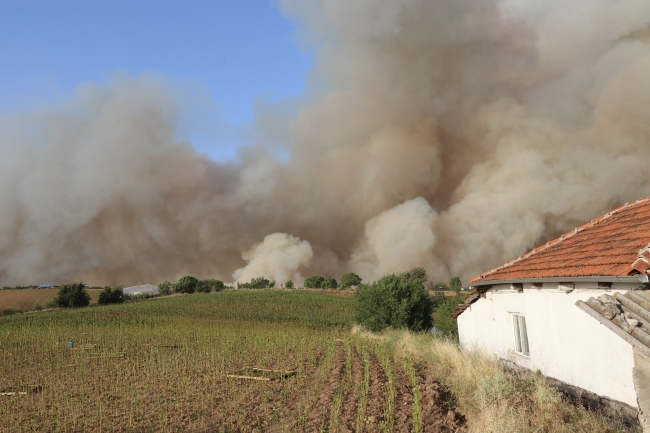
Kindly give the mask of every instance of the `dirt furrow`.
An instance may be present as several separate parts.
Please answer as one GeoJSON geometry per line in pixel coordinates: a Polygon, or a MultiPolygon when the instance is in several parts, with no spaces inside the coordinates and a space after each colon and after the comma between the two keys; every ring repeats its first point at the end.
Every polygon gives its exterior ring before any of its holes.
{"type": "Polygon", "coordinates": [[[384,409],[386,394],[386,386],[388,379],[379,362],[374,353],[370,354],[370,379],[366,412],[364,431],[373,432],[377,431],[380,423],[384,420],[384,409]]]}
{"type": "Polygon", "coordinates": [[[316,400],[309,409],[309,413],[307,416],[307,422],[306,431],[312,432],[317,431],[324,431],[329,424],[333,397],[339,386],[340,381],[342,380],[345,368],[345,352],[342,342],[337,341],[333,357],[331,370],[322,387],[316,400]]]}
{"type": "Polygon", "coordinates": [[[394,432],[405,433],[411,432],[412,426],[412,409],[413,395],[409,383],[408,377],[407,377],[400,359],[396,358],[393,364],[393,370],[395,393],[395,419],[394,432]]]}
{"type": "Polygon", "coordinates": [[[356,428],[357,408],[358,405],[359,391],[363,383],[363,360],[361,355],[353,344],[352,349],[352,366],[351,364],[352,378],[351,383],[343,399],[342,409],[340,417],[341,429],[342,432],[354,432],[356,428]]]}
{"type": "Polygon", "coordinates": [[[465,424],[465,417],[455,411],[455,399],[452,394],[446,391],[433,379],[432,375],[427,374],[426,368],[416,366],[421,405],[423,425],[424,432],[441,433],[463,431],[462,429],[465,424]]]}

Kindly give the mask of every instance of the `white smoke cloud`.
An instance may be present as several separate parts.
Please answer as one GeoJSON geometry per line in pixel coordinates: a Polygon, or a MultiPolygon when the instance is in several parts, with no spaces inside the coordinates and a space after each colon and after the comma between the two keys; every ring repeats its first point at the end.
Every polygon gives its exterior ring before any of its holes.
{"type": "Polygon", "coordinates": [[[242,258],[247,262],[247,266],[237,269],[232,276],[237,282],[247,282],[257,277],[265,277],[272,281],[276,281],[278,286],[290,280],[301,286],[305,279],[299,270],[309,268],[313,255],[312,247],[308,242],[284,233],[273,233],[265,237],[263,241],[242,254],[242,258]]]}
{"type": "Polygon", "coordinates": [[[223,165],[206,159],[176,138],[186,102],[167,83],[150,77],[118,78],[105,85],[83,85],[65,106],[0,117],[0,284],[56,283],[81,279],[94,284],[124,284],[172,279],[185,275],[228,279],[236,270],[240,281],[260,275],[281,280],[314,274],[335,278],[351,270],[370,278],[423,265],[437,281],[456,275],[466,278],[505,261],[627,201],[650,195],[650,173],[646,165],[650,136],[650,3],[645,0],[615,2],[604,0],[464,0],[282,0],[282,10],[298,23],[301,41],[316,51],[316,66],[295,118],[272,106],[260,109],[251,145],[242,149],[240,161],[223,165]],[[292,260],[274,259],[276,252],[291,251],[292,260]],[[281,163],[272,155],[280,150],[289,154],[281,163]],[[271,233],[273,238],[251,248],[271,233]]]}
{"type": "Polygon", "coordinates": [[[403,272],[414,267],[423,267],[433,270],[439,271],[439,265],[435,263],[435,253],[433,249],[435,244],[435,225],[438,215],[424,198],[420,197],[407,201],[379,214],[368,221],[365,228],[365,241],[363,246],[353,254],[351,266],[367,281],[375,280],[386,274],[403,272]]]}

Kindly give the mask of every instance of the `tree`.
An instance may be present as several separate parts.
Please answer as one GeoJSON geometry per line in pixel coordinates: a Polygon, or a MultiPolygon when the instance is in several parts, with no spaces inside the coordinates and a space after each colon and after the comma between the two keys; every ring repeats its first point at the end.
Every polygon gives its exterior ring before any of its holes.
{"type": "Polygon", "coordinates": [[[270,281],[267,279],[263,277],[257,277],[259,278],[254,278],[251,280],[250,287],[254,289],[257,289],[268,288],[269,286],[270,281]]]}
{"type": "Polygon", "coordinates": [[[268,285],[269,288],[275,288],[276,282],[277,281],[270,281],[268,285]]]}
{"type": "Polygon", "coordinates": [[[202,280],[198,282],[196,287],[196,291],[205,293],[213,291],[220,291],[224,289],[226,285],[222,281],[214,279],[205,279],[207,280],[202,280]]]}
{"type": "Polygon", "coordinates": [[[410,270],[400,275],[409,281],[420,281],[423,285],[428,279],[428,277],[425,269],[421,267],[417,267],[410,270]]]}
{"type": "Polygon", "coordinates": [[[101,304],[107,304],[120,303],[124,302],[124,298],[123,289],[121,285],[112,290],[109,286],[106,286],[99,296],[98,303],[101,304]]]}
{"type": "Polygon", "coordinates": [[[62,308],[81,307],[89,305],[90,301],[90,296],[85,289],[84,285],[81,281],[80,283],[73,283],[64,285],[59,288],[58,295],[54,300],[58,306],[62,308]]]}
{"type": "Polygon", "coordinates": [[[175,285],[175,292],[182,293],[194,293],[198,283],[197,279],[191,276],[183,276],[175,285]]]}
{"type": "Polygon", "coordinates": [[[434,297],[434,311],[432,315],[433,321],[433,326],[444,335],[450,336],[457,339],[458,337],[458,327],[456,319],[452,319],[450,316],[456,306],[465,300],[466,296],[462,294],[459,294],[453,297],[448,297],[441,293],[434,297]]]}
{"type": "Polygon", "coordinates": [[[287,280],[289,281],[285,282],[284,287],[287,289],[293,289],[294,287],[294,282],[291,280],[287,280]]]}
{"type": "Polygon", "coordinates": [[[409,278],[403,274],[398,276],[392,275],[385,276],[373,284],[362,286],[355,296],[356,306],[356,321],[370,331],[379,332],[389,327],[397,329],[404,328],[415,331],[427,330],[431,328],[432,322],[431,314],[433,309],[433,302],[426,291],[423,284],[419,279],[409,278]]]}
{"type": "Polygon", "coordinates": [[[321,285],[322,288],[335,289],[338,287],[337,281],[335,279],[331,278],[329,279],[327,279],[322,282],[321,285]]]}
{"type": "Polygon", "coordinates": [[[165,282],[160,283],[158,287],[159,287],[159,292],[163,295],[169,295],[173,293],[174,291],[174,286],[171,282],[167,281],[163,281],[165,282]]]}
{"type": "Polygon", "coordinates": [[[450,290],[457,292],[461,291],[462,283],[459,277],[452,277],[449,282],[449,286],[450,290]]]}
{"type": "Polygon", "coordinates": [[[341,277],[340,286],[341,289],[345,289],[350,287],[353,286],[357,286],[361,284],[362,279],[356,274],[352,272],[348,272],[341,277]]]}
{"type": "Polygon", "coordinates": [[[325,281],[324,277],[320,276],[311,276],[305,280],[304,285],[305,288],[321,288],[321,284],[325,281]]]}

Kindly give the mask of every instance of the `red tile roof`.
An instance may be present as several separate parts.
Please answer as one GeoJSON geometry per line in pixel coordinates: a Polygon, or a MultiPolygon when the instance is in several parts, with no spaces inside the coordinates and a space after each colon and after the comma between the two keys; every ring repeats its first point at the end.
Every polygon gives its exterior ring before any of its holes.
{"type": "Polygon", "coordinates": [[[627,276],[642,273],[650,274],[650,197],[628,203],[539,247],[503,265],[496,267],[469,280],[470,283],[494,280],[514,280],[528,278],[606,276],[627,276]]]}

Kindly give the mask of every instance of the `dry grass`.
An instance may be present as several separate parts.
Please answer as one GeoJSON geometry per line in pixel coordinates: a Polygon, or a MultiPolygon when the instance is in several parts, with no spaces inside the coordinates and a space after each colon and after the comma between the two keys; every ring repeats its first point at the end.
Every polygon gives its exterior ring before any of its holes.
{"type": "Polygon", "coordinates": [[[457,403],[459,409],[468,419],[468,432],[612,432],[635,431],[639,430],[626,428],[621,423],[574,405],[558,392],[547,384],[543,377],[521,377],[507,372],[501,364],[483,355],[461,351],[456,342],[424,335],[417,335],[406,332],[391,332],[386,335],[400,350],[426,366],[429,372],[454,395],[450,404],[457,403]]]}
{"type": "MultiPolygon", "coordinates": [[[[58,293],[58,289],[23,289],[21,290],[0,290],[0,313],[6,309],[32,310],[35,304],[42,304],[47,301],[54,299],[58,293]]],[[[91,297],[91,303],[97,303],[101,289],[87,289],[91,297]]]]}

